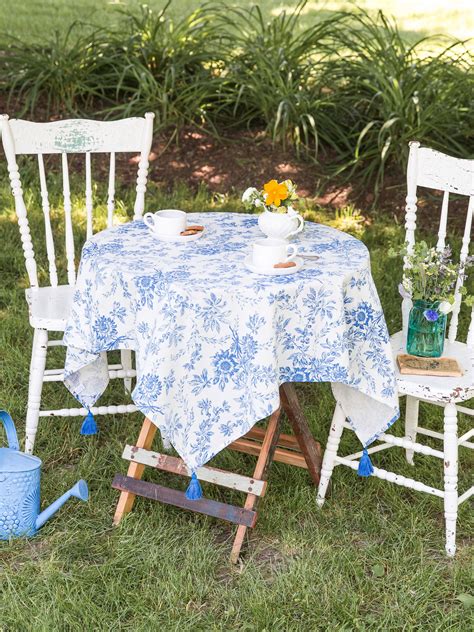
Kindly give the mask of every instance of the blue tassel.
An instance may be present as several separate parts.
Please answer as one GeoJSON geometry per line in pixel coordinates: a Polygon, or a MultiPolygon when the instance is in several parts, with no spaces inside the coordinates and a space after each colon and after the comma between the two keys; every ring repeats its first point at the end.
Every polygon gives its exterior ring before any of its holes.
{"type": "Polygon", "coordinates": [[[199,500],[202,496],[202,489],[198,479],[195,473],[193,473],[191,479],[190,483],[185,493],[186,498],[190,500],[199,500]]]}
{"type": "Polygon", "coordinates": [[[369,477],[373,473],[374,469],[372,464],[368,453],[366,448],[364,448],[362,457],[359,462],[358,471],[358,475],[362,477],[369,477]]]}
{"type": "Polygon", "coordinates": [[[93,415],[90,410],[84,420],[80,430],[80,435],[94,435],[98,433],[98,428],[93,415]]]}

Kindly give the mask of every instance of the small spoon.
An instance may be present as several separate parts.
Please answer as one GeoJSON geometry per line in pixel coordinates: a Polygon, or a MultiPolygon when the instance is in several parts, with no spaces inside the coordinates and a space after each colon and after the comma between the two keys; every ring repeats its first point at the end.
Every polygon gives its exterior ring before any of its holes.
{"type": "Polygon", "coordinates": [[[298,253],[297,256],[310,260],[317,260],[321,257],[320,256],[316,255],[310,255],[303,253],[298,253]]]}

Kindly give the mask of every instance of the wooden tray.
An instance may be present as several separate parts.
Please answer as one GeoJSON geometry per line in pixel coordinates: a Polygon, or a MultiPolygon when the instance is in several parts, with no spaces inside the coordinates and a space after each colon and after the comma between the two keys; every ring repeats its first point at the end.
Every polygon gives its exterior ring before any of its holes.
{"type": "Polygon", "coordinates": [[[450,358],[426,358],[405,354],[399,354],[397,357],[397,363],[401,374],[408,375],[419,375],[445,377],[458,377],[464,374],[456,359],[450,358]]]}

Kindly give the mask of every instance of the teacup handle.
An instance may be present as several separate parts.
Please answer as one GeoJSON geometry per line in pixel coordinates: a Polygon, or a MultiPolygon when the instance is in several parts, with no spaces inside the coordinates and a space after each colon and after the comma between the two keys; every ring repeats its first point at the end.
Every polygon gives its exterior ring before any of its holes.
{"type": "Polygon", "coordinates": [[[298,250],[297,246],[293,244],[289,244],[287,247],[287,253],[288,255],[284,263],[286,263],[295,259],[297,255],[298,251],[298,250]],[[291,248],[292,250],[291,254],[288,254],[290,250],[291,248]]]}
{"type": "Polygon", "coordinates": [[[298,221],[300,222],[298,228],[294,231],[289,234],[286,238],[292,237],[302,231],[302,230],[304,226],[304,220],[302,216],[298,214],[296,214],[295,217],[297,217],[298,221]]]}
{"type": "Polygon", "coordinates": [[[153,213],[149,212],[148,212],[143,216],[143,220],[145,224],[145,225],[151,229],[155,229],[155,217],[153,213]]]}

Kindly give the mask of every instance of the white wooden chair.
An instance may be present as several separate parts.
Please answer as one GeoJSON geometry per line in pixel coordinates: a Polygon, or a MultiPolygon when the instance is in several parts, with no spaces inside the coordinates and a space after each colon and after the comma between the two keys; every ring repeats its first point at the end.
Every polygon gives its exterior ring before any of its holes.
{"type": "MultiPolygon", "coordinates": [[[[43,382],[59,382],[63,380],[63,368],[46,370],[46,358],[48,347],[63,345],[62,340],[49,339],[48,332],[63,332],[68,318],[76,277],[76,257],[74,242],[68,161],[68,154],[85,154],[85,206],[87,239],[93,235],[93,198],[91,164],[91,153],[110,153],[107,205],[107,225],[112,227],[115,207],[115,154],[122,152],[140,153],[134,208],[134,219],[142,218],[153,129],[154,113],[147,113],[145,117],[106,122],[79,119],[45,123],[40,123],[11,119],[6,115],[0,116],[3,146],[6,156],[30,287],[26,291],[30,322],[34,330],[26,421],[25,452],[33,452],[39,417],[58,416],[85,416],[88,411],[84,408],[71,408],[55,410],[40,410],[40,406],[43,382]],[[23,154],[36,154],[38,159],[40,187],[45,228],[46,248],[49,270],[49,285],[39,287],[35,255],[16,157],[23,154]],[[59,285],[45,168],[44,154],[61,154],[64,209],[65,248],[67,263],[67,285],[59,285]]],[[[131,351],[122,351],[120,364],[109,365],[109,378],[123,378],[126,390],[131,391],[131,382],[134,375],[131,351]]],[[[135,412],[136,406],[124,405],[92,407],[91,412],[95,415],[135,412]]]]}
{"type": "MultiPolygon", "coordinates": [[[[408,462],[412,465],[415,452],[441,459],[444,467],[444,489],[437,489],[418,481],[375,467],[372,475],[396,484],[443,498],[446,529],[446,551],[449,556],[454,556],[456,548],[456,527],[458,507],[474,493],[474,486],[459,496],[457,487],[458,479],[458,446],[473,448],[474,443],[469,441],[474,433],[473,428],[460,437],[457,431],[457,413],[474,416],[474,410],[458,404],[474,397],[474,308],[472,311],[467,344],[456,341],[461,299],[460,290],[463,283],[462,277],[458,282],[455,293],[455,305],[452,313],[448,336],[443,355],[456,358],[466,373],[460,378],[449,378],[397,375],[399,394],[407,397],[406,407],[405,436],[400,438],[384,432],[379,438],[380,443],[367,450],[369,454],[397,446],[405,449],[408,462]],[[424,401],[444,408],[444,431],[440,432],[418,426],[419,401],[424,401]],[[417,433],[443,441],[442,449],[434,449],[416,441],[417,433]]],[[[424,147],[417,142],[411,142],[407,175],[406,220],[406,241],[410,250],[415,243],[417,186],[444,191],[438,235],[437,248],[441,251],[445,246],[449,198],[450,193],[468,196],[469,200],[460,256],[461,268],[468,255],[474,207],[474,160],[457,159],[424,147]]],[[[341,464],[357,471],[358,461],[363,453],[359,452],[344,457],[337,455],[343,428],[350,428],[341,407],[337,405],[334,414],[322,465],[321,478],[317,496],[318,506],[323,505],[330,478],[334,467],[341,464]]],[[[403,331],[391,336],[394,358],[401,352],[405,352],[406,334],[411,303],[410,299],[405,298],[402,305],[403,331]]]]}

